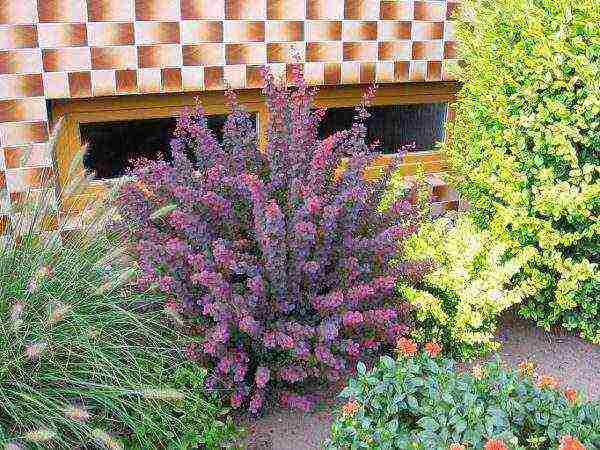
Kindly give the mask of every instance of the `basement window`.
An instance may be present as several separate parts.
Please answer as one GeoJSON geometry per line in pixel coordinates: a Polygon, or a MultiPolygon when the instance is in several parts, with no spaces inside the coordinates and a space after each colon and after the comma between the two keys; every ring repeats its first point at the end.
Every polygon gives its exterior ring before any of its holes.
{"type": "MultiPolygon", "coordinates": [[[[380,153],[389,154],[397,153],[403,147],[413,151],[421,151],[434,150],[435,144],[445,140],[445,127],[448,111],[448,105],[445,101],[440,103],[412,104],[373,106],[367,109],[371,115],[366,122],[369,143],[378,141],[380,153]]],[[[339,131],[350,129],[356,115],[355,107],[334,107],[327,110],[326,114],[319,128],[319,137],[323,139],[339,131]]]]}

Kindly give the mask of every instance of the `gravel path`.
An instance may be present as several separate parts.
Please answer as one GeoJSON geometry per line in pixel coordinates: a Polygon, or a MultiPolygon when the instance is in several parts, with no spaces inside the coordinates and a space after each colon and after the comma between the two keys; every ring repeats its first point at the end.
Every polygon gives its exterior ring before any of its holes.
{"type": "MultiPolygon", "coordinates": [[[[536,361],[538,373],[552,374],[564,384],[577,388],[582,393],[593,399],[600,399],[600,346],[594,345],[562,330],[549,332],[540,329],[527,322],[509,314],[503,318],[503,325],[499,331],[498,339],[502,345],[500,352],[501,358],[508,363],[516,365],[525,358],[536,361]]],[[[298,412],[276,410],[255,422],[245,425],[249,435],[247,443],[249,450],[306,450],[321,449],[320,443],[327,438],[331,417],[330,410],[306,414],[298,412]]]]}

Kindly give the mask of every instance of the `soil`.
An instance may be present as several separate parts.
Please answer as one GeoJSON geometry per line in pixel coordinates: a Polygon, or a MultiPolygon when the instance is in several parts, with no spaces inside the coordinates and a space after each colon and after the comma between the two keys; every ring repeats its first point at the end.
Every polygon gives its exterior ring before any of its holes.
{"type": "MultiPolygon", "coordinates": [[[[524,359],[528,359],[536,363],[538,372],[555,376],[562,384],[574,387],[590,399],[600,399],[600,346],[584,341],[571,333],[561,330],[547,332],[526,321],[516,317],[511,313],[503,317],[503,324],[498,333],[498,340],[502,345],[499,355],[507,364],[516,365],[524,359]]],[[[335,399],[335,393],[331,393],[328,402],[332,407],[309,414],[295,411],[289,411],[277,409],[269,412],[262,418],[244,424],[247,434],[246,445],[249,450],[310,450],[322,448],[321,443],[327,438],[331,419],[331,412],[335,399]]],[[[491,355],[486,359],[493,359],[496,355],[491,355]]]]}

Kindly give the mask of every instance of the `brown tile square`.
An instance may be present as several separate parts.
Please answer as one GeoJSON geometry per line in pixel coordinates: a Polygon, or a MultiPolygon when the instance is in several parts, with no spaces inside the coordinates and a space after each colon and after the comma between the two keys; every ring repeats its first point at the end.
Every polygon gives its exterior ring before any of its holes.
{"type": "Polygon", "coordinates": [[[395,61],[394,64],[394,76],[396,81],[409,81],[410,75],[410,61],[395,61]]]}
{"type": "Polygon", "coordinates": [[[179,22],[136,22],[135,27],[135,36],[136,44],[140,45],[157,44],[175,44],[180,42],[180,29],[179,22]]]}
{"type": "Polygon", "coordinates": [[[25,74],[21,75],[0,75],[0,98],[12,98],[35,97],[44,95],[42,76],[41,74],[25,74]]]}
{"type": "Polygon", "coordinates": [[[171,67],[180,67],[182,64],[182,53],[180,45],[168,45],[155,46],[138,46],[138,67],[143,68],[158,67],[162,68],[171,67]]]}
{"type": "Polygon", "coordinates": [[[87,26],[89,45],[95,47],[130,45],[135,45],[134,24],[132,23],[96,22],[98,23],[88,23],[87,26]]]}
{"type": "Polygon", "coordinates": [[[457,47],[456,42],[450,41],[448,41],[444,43],[444,59],[456,59],[457,57],[457,47]]]}
{"type": "Polygon", "coordinates": [[[343,41],[349,41],[378,40],[378,25],[377,21],[344,21],[343,26],[343,41]]]}
{"type": "Polygon", "coordinates": [[[308,42],[331,41],[338,41],[342,39],[342,21],[306,21],[306,39],[308,42]]]}
{"type": "Polygon", "coordinates": [[[264,19],[266,15],[265,5],[265,1],[247,0],[225,0],[225,18],[228,20],[257,20],[264,19]]]}
{"type": "Polygon", "coordinates": [[[52,168],[47,167],[45,168],[30,168],[12,169],[6,171],[6,182],[9,193],[22,192],[28,191],[30,189],[38,189],[51,186],[53,176],[53,172],[52,168]]]}
{"type": "Polygon", "coordinates": [[[354,20],[377,20],[379,17],[380,0],[345,0],[344,17],[345,19],[354,20]]]}
{"type": "Polygon", "coordinates": [[[341,83],[341,63],[326,63],[324,66],[324,83],[327,85],[337,85],[341,83]]]}
{"type": "Polygon", "coordinates": [[[266,63],[266,44],[226,44],[226,65],[249,64],[262,64],[266,63]]]}
{"type": "Polygon", "coordinates": [[[344,42],[343,49],[343,57],[344,61],[376,61],[378,58],[378,42],[344,42]]]}
{"type": "Polygon", "coordinates": [[[340,62],[343,58],[343,47],[341,42],[308,42],[306,45],[306,61],[311,62],[340,62]]]}
{"type": "Polygon", "coordinates": [[[266,42],[291,42],[304,41],[304,21],[268,21],[266,29],[266,42]]]}
{"type": "Polygon", "coordinates": [[[114,46],[110,47],[91,47],[91,62],[93,70],[120,69],[137,68],[137,58],[136,47],[132,46],[114,46]]]}
{"type": "Polygon", "coordinates": [[[428,21],[444,21],[446,17],[446,2],[417,1],[414,1],[414,20],[421,21],[419,20],[428,21]]]}
{"type": "Polygon", "coordinates": [[[303,20],[305,17],[306,3],[305,1],[291,0],[267,0],[267,18],[270,20],[303,20]]]}
{"type": "Polygon", "coordinates": [[[40,47],[45,48],[68,47],[78,47],[87,45],[87,31],[86,24],[82,23],[40,23],[38,26],[39,40],[40,47]]]}
{"type": "Polygon", "coordinates": [[[161,92],[162,76],[161,69],[156,69],[152,68],[150,69],[141,69],[137,71],[138,77],[139,91],[142,93],[157,93],[161,92]]]}
{"type": "Polygon", "coordinates": [[[344,0],[306,0],[306,18],[314,20],[341,20],[344,16],[344,0]]]}
{"type": "Polygon", "coordinates": [[[86,4],[85,0],[38,0],[38,14],[40,22],[76,22],[81,23],[86,22],[87,18],[86,11],[86,4]]]}
{"type": "Polygon", "coordinates": [[[68,74],[70,96],[74,98],[79,97],[91,97],[91,75],[89,71],[87,72],[72,72],[68,74]]]}
{"type": "Polygon", "coordinates": [[[134,94],[138,92],[137,70],[118,70],[115,72],[116,90],[118,94],[134,94]]]}
{"type": "Polygon", "coordinates": [[[182,19],[186,20],[191,19],[223,19],[225,16],[225,0],[181,0],[181,11],[182,19]]]}
{"type": "Polygon", "coordinates": [[[46,49],[42,50],[43,65],[45,72],[68,71],[74,71],[87,70],[91,69],[91,64],[90,49],[86,47],[78,47],[74,48],[46,49]]]}
{"type": "Polygon", "coordinates": [[[222,66],[215,67],[204,67],[204,82],[206,90],[222,90],[225,88],[224,75],[224,71],[222,66]]]}
{"type": "Polygon", "coordinates": [[[38,47],[37,28],[33,25],[15,25],[13,26],[9,26],[5,28],[0,28],[0,48],[6,50],[11,49],[34,48],[38,47]]]}
{"type": "Polygon", "coordinates": [[[444,22],[423,22],[415,21],[412,25],[412,39],[416,41],[438,40],[444,38],[444,22]]]}
{"type": "Polygon", "coordinates": [[[224,26],[224,42],[234,43],[245,42],[264,42],[265,38],[265,21],[225,21],[224,26]]]}
{"type": "Polygon", "coordinates": [[[46,98],[69,98],[69,90],[68,77],[66,72],[51,72],[43,74],[44,91],[46,98]]]}
{"type": "Polygon", "coordinates": [[[87,0],[87,8],[89,20],[91,22],[132,22],[135,18],[135,7],[134,0],[87,0]]]}
{"type": "Polygon", "coordinates": [[[385,20],[395,20],[408,21],[413,20],[413,2],[410,0],[382,0],[380,7],[380,19],[385,20]]]}
{"type": "MultiPolygon", "coordinates": [[[[4,192],[6,187],[6,183],[5,174],[4,170],[0,170],[0,188],[3,192],[0,193],[0,195],[4,196],[4,192]]],[[[1,217],[0,215],[0,221],[2,216],[1,217]]]]}
{"type": "Polygon", "coordinates": [[[267,46],[267,63],[292,63],[296,61],[298,56],[302,60],[304,47],[302,43],[269,43],[267,46]]]}
{"type": "Polygon", "coordinates": [[[183,66],[220,66],[225,64],[225,48],[224,44],[218,43],[204,43],[206,44],[188,45],[183,45],[183,66]]]}
{"type": "Polygon", "coordinates": [[[181,19],[180,2],[173,0],[135,0],[135,16],[137,21],[178,21],[181,19]]]}
{"type": "Polygon", "coordinates": [[[201,42],[212,42],[216,43],[223,42],[223,21],[190,20],[181,22],[181,35],[182,43],[187,44],[193,44],[201,42]]]}
{"type": "Polygon", "coordinates": [[[427,81],[442,81],[442,61],[428,61],[427,66],[427,81]]]}
{"type": "Polygon", "coordinates": [[[380,24],[380,32],[379,39],[382,41],[405,40],[410,40],[412,37],[412,22],[402,21],[381,21],[380,24]]]}
{"type": "Polygon", "coordinates": [[[0,50],[0,74],[38,73],[42,71],[41,54],[38,49],[25,49],[23,50],[0,50]]]}
{"type": "Polygon", "coordinates": [[[42,98],[27,98],[29,99],[0,100],[0,122],[14,122],[37,121],[42,121],[47,120],[46,107],[46,101],[42,98]]]}
{"type": "Polygon", "coordinates": [[[387,61],[410,60],[412,56],[412,46],[410,41],[388,41],[386,42],[379,42],[378,59],[382,61],[387,61]]]}
{"type": "Polygon", "coordinates": [[[47,122],[31,122],[29,123],[0,123],[0,145],[5,146],[17,146],[25,144],[41,142],[47,141],[48,137],[47,122]]]}
{"type": "Polygon", "coordinates": [[[414,41],[413,43],[412,60],[439,60],[443,59],[443,41],[428,41],[418,42],[414,41]]]}
{"type": "Polygon", "coordinates": [[[376,80],[376,62],[360,62],[360,83],[374,83],[376,80]]]}
{"type": "Polygon", "coordinates": [[[182,92],[182,77],[180,68],[165,68],[167,69],[162,69],[161,73],[162,83],[162,87],[165,92],[182,92]]]}
{"type": "Polygon", "coordinates": [[[111,96],[116,94],[115,70],[95,70],[91,72],[92,95],[95,97],[100,96],[111,96]]]}
{"type": "Polygon", "coordinates": [[[0,24],[32,24],[38,22],[37,9],[37,4],[36,0],[3,0],[0,4],[0,24]]]}
{"type": "Polygon", "coordinates": [[[264,66],[260,65],[256,66],[252,65],[246,65],[246,87],[250,89],[258,88],[262,88],[264,85],[264,78],[262,72],[264,66]]]}

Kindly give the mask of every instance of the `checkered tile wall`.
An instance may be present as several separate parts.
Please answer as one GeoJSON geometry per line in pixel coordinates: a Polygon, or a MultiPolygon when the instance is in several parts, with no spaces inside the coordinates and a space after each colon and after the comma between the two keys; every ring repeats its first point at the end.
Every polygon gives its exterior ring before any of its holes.
{"type": "Polygon", "coordinates": [[[344,84],[449,80],[447,67],[456,62],[451,15],[458,3],[443,0],[36,0],[0,0],[0,223],[9,201],[30,186],[37,187],[52,169],[52,158],[45,143],[49,137],[47,99],[223,89],[225,81],[236,88],[254,88],[260,85],[259,68],[268,64],[275,73],[286,74],[286,66],[298,55],[302,58],[307,79],[314,84],[344,84]]]}

